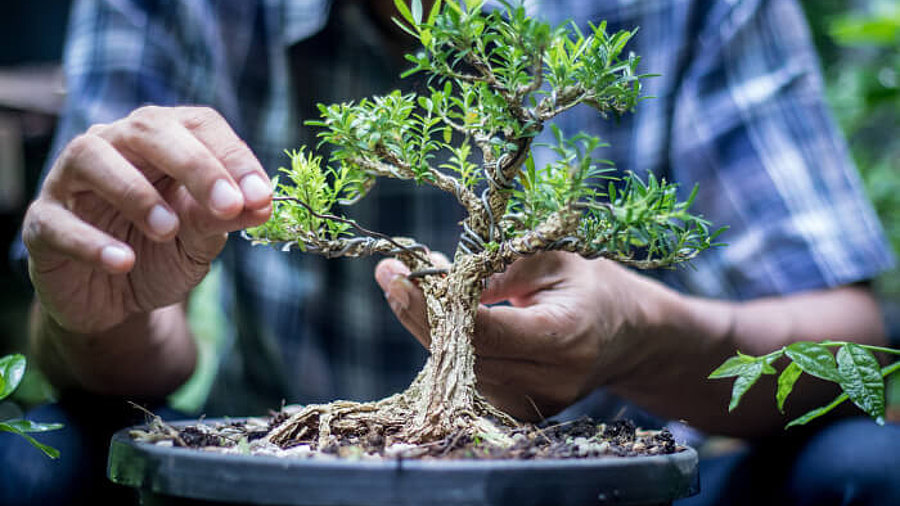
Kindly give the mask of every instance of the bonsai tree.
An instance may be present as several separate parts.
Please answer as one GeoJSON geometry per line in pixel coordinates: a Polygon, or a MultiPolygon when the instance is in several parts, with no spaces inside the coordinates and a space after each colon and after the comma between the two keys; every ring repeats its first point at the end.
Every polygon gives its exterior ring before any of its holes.
{"type": "Polygon", "coordinates": [[[427,14],[419,1],[395,0],[401,28],[421,42],[422,50],[406,57],[414,66],[403,75],[427,73],[429,86],[424,94],[394,92],[351,103],[320,105],[321,119],[306,123],[320,128],[320,142],[332,148],[328,163],[305,147],[290,152],[290,168],[281,168],[271,221],[246,233],[254,242],[293,248],[331,258],[390,254],[404,263],[424,293],[431,336],[430,359],[406,391],[372,403],[339,402],[307,406],[269,433],[269,441],[283,446],[302,440],[321,450],[336,437],[377,432],[390,442],[423,443],[464,436],[495,444],[509,443],[508,432],[517,422],[488,403],[477,390],[472,339],[476,315],[485,281],[517,259],[544,251],[565,251],[591,258],[607,258],[638,269],[669,267],[688,260],[713,244],[706,221],[688,212],[693,196],[679,202],[676,187],[651,175],[644,180],[631,173],[618,179],[607,161],[595,158],[595,151],[603,145],[598,138],[582,133],[568,138],[549,121],[575,106],[589,106],[606,118],[631,111],[639,102],[642,76],[635,73],[639,58],[624,51],[633,31],[608,32],[603,22],[584,33],[573,24],[553,27],[528,17],[523,7],[506,3],[503,10],[483,10],[483,0],[437,1],[427,14]],[[363,198],[379,178],[397,178],[451,193],[466,212],[450,267],[435,265],[426,246],[413,238],[388,237],[342,215],[339,209],[363,198]],[[535,137],[548,126],[552,127],[555,161],[539,168],[531,154],[535,137]]]}

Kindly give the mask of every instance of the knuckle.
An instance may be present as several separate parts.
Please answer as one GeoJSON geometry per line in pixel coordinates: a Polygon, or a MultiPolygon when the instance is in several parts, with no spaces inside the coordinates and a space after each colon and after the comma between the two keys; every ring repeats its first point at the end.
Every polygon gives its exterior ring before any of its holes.
{"type": "Polygon", "coordinates": [[[158,118],[166,112],[167,108],[156,105],[144,105],[132,111],[128,116],[128,120],[150,120],[158,118]]]}
{"type": "Polygon", "coordinates": [[[63,153],[61,157],[61,167],[68,167],[72,161],[77,160],[87,155],[94,150],[99,139],[94,134],[86,132],[77,136],[70,141],[63,153]]]}
{"type": "Polygon", "coordinates": [[[238,161],[251,155],[252,152],[248,145],[242,140],[238,140],[228,144],[222,148],[221,155],[222,162],[227,164],[229,162],[238,161]]]}
{"type": "Polygon", "coordinates": [[[109,127],[108,124],[101,123],[97,123],[90,126],[86,132],[89,135],[98,136],[96,137],[101,137],[105,134],[109,127]]]}
{"type": "Polygon", "coordinates": [[[98,148],[97,143],[103,141],[91,133],[83,133],[73,138],[64,148],[50,170],[42,187],[52,194],[66,191],[64,181],[70,180],[88,165],[84,162],[98,148]]]}
{"type": "Polygon", "coordinates": [[[23,220],[22,235],[22,239],[25,246],[29,251],[33,251],[38,242],[45,236],[47,229],[52,221],[48,219],[45,205],[39,199],[31,204],[27,210],[23,220]]]}
{"type": "Polygon", "coordinates": [[[213,108],[205,106],[189,107],[187,113],[184,119],[184,124],[187,129],[196,129],[216,123],[224,123],[224,118],[213,108]]]}
{"type": "Polygon", "coordinates": [[[156,203],[156,197],[145,182],[137,178],[130,178],[122,183],[121,190],[121,197],[123,202],[130,203],[139,209],[145,209],[149,210],[152,205],[156,203]]]}
{"type": "MultiPolygon", "coordinates": [[[[210,167],[211,165],[210,155],[199,150],[197,151],[189,151],[182,153],[175,163],[178,169],[186,174],[197,173],[198,177],[204,173],[197,170],[210,167]]],[[[202,180],[206,178],[201,178],[202,180]]]]}
{"type": "Polygon", "coordinates": [[[156,106],[144,106],[133,111],[127,118],[126,138],[130,140],[134,138],[143,136],[156,131],[159,123],[164,114],[162,107],[156,106]]]}

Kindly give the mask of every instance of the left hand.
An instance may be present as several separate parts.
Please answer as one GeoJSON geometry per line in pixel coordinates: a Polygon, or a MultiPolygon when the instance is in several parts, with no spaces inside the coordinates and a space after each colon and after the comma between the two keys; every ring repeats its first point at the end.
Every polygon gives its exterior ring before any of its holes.
{"type": "MultiPolygon", "coordinates": [[[[477,353],[476,371],[479,389],[494,405],[520,419],[539,420],[552,415],[586,395],[595,388],[625,379],[646,361],[653,348],[647,337],[658,317],[667,292],[657,283],[606,260],[586,260],[574,254],[554,252],[537,255],[519,260],[502,273],[491,277],[478,311],[473,342],[477,353]],[[510,305],[489,305],[508,300],[510,305]]],[[[391,307],[402,323],[427,348],[430,342],[422,292],[406,278],[408,270],[396,259],[381,261],[376,270],[376,277],[391,307]]]]}

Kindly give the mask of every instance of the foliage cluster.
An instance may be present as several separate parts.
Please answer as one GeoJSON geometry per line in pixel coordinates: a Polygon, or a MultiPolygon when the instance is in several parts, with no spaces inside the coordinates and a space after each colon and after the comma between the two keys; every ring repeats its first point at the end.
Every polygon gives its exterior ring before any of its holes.
{"type": "Polygon", "coordinates": [[[731,358],[710,374],[710,379],[735,377],[729,411],[736,409],[744,395],[763,375],[775,375],[777,371],[773,364],[780,359],[787,359],[788,363],[777,377],[776,402],[779,410],[783,412],[785,402],[802,373],[838,384],[843,392],[827,405],[813,410],[789,422],[786,428],[805,424],[828,413],[848,399],[870,416],[879,424],[883,424],[885,415],[885,383],[884,378],[900,370],[900,360],[882,368],[872,352],[878,352],[900,355],[900,350],[840,341],[805,342],[799,341],[765,355],[755,357],[741,354],[731,358]],[[829,348],[837,348],[833,355],[829,348]]]}
{"type": "Polygon", "coordinates": [[[707,221],[688,212],[692,199],[679,203],[676,186],[650,176],[644,181],[635,174],[615,175],[608,161],[596,159],[593,153],[604,145],[599,139],[582,133],[568,140],[554,127],[557,162],[537,168],[530,152],[533,139],[553,117],[579,104],[591,105],[602,114],[620,115],[639,102],[642,76],[635,73],[640,58],[623,50],[635,32],[608,33],[604,22],[583,33],[574,23],[553,27],[527,17],[523,6],[506,4],[504,9],[482,11],[483,0],[437,2],[426,16],[419,2],[395,2],[402,19],[397,24],[422,43],[423,49],[406,57],[414,66],[403,75],[428,74],[427,93],[391,93],[354,102],[318,106],[322,117],[307,124],[319,128],[321,143],[332,146],[329,164],[303,150],[290,152],[291,169],[282,169],[289,181],[278,183],[274,220],[247,232],[255,241],[285,243],[332,256],[379,253],[396,254],[402,247],[353,234],[365,230],[341,214],[336,206],[355,203],[373,186],[377,177],[397,178],[433,186],[454,194],[470,215],[463,225],[458,254],[474,254],[508,245],[519,255],[546,249],[562,249],[591,257],[602,256],[643,268],[669,266],[688,259],[714,244],[716,233],[710,234],[707,221]],[[536,229],[552,221],[559,231],[535,233],[536,229]]]}

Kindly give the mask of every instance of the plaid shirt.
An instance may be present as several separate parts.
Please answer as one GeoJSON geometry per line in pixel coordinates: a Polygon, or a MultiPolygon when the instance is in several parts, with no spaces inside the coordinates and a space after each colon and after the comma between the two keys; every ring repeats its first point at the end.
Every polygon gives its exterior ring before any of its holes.
{"type": "MultiPolygon", "coordinates": [[[[668,284],[695,294],[736,300],[839,285],[869,279],[891,265],[892,258],[875,215],[864,195],[843,141],[824,104],[816,57],[799,8],[793,1],[609,0],[528,0],[528,8],[554,22],[608,20],[612,29],[641,27],[630,49],[641,56],[640,72],[662,75],[646,81],[646,95],[654,96],[618,122],[604,122],[588,109],[574,110],[558,121],[565,131],[586,130],[612,143],[604,154],[622,170],[649,171],[681,183],[686,192],[697,182],[701,188],[694,209],[716,224],[731,227],[722,238],[729,246],[704,253],[688,268],[659,274],[668,284]]],[[[312,103],[354,99],[406,85],[396,78],[403,65],[382,45],[381,34],[360,11],[359,2],[316,0],[173,0],[169,1],[83,0],[74,7],[66,56],[69,101],[58,130],[57,149],[92,123],[115,121],[142,104],[207,104],[219,110],[269,169],[286,162],[281,150],[311,141],[299,125],[313,113],[312,103]]],[[[329,260],[255,247],[235,236],[222,256],[228,289],[223,295],[233,326],[208,413],[261,413],[284,400],[306,402],[341,397],[372,399],[403,388],[424,360],[424,351],[397,325],[372,277],[374,260],[329,260]]],[[[413,236],[439,250],[453,252],[459,210],[452,200],[413,185],[387,181],[350,213],[372,229],[413,236]]]]}

